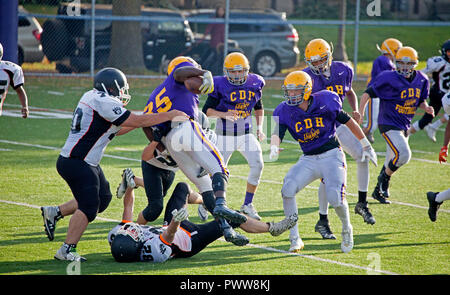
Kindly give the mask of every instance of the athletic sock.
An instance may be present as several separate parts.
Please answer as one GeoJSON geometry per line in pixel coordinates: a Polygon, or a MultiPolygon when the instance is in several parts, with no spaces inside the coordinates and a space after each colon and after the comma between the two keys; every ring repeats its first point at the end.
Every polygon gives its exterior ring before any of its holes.
{"type": "Polygon", "coordinates": [[[244,205],[248,205],[248,204],[252,203],[254,195],[254,193],[246,192],[244,203],[244,205]]]}

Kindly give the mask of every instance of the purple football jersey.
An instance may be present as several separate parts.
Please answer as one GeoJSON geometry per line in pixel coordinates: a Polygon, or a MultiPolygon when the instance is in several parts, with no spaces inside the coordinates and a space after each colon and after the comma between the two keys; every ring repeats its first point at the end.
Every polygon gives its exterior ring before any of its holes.
{"type": "Polygon", "coordinates": [[[395,66],[393,62],[386,56],[384,55],[379,55],[374,61],[372,67],[371,74],[371,78],[367,86],[370,88],[378,75],[379,74],[384,71],[391,71],[395,70],[395,66]]]}
{"type": "Polygon", "coordinates": [[[429,81],[426,75],[419,71],[415,71],[416,75],[414,79],[410,82],[395,71],[384,71],[378,75],[372,86],[373,91],[380,99],[380,108],[378,120],[378,125],[383,125],[392,126],[404,130],[409,129],[412,118],[413,118],[417,108],[429,95],[429,81]]]}
{"type": "Polygon", "coordinates": [[[274,121],[280,125],[285,125],[291,135],[299,144],[305,154],[320,147],[329,142],[331,138],[335,137],[337,117],[342,108],[342,103],[338,95],[334,92],[324,90],[315,93],[311,96],[312,101],[307,111],[303,111],[299,106],[290,106],[283,102],[277,106],[273,114],[274,121]]]}
{"type": "Polygon", "coordinates": [[[313,73],[309,67],[302,70],[309,74],[312,80],[313,84],[312,93],[314,93],[323,90],[328,90],[336,92],[340,98],[342,103],[344,100],[347,92],[351,90],[352,86],[353,74],[353,69],[348,65],[342,62],[336,61],[331,62],[330,72],[331,74],[329,79],[322,75],[317,75],[313,73]]]}
{"type": "Polygon", "coordinates": [[[219,103],[215,109],[222,112],[226,112],[230,110],[234,110],[238,111],[239,119],[233,123],[233,122],[223,119],[217,120],[216,131],[219,134],[242,134],[251,129],[252,123],[251,114],[255,104],[262,98],[262,89],[265,85],[264,78],[258,75],[250,73],[245,84],[238,86],[233,85],[227,80],[226,76],[214,76],[214,91],[208,95],[219,100],[219,103]]]}

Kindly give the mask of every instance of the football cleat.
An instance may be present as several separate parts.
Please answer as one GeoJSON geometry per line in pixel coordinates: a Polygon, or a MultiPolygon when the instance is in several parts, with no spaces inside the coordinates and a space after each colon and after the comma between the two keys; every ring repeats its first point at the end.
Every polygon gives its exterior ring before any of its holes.
{"type": "Polygon", "coordinates": [[[42,213],[41,214],[43,218],[45,231],[48,238],[51,242],[54,238],[54,233],[56,226],[57,221],[62,218],[57,206],[46,206],[40,208],[42,213]]]}
{"type": "Polygon", "coordinates": [[[218,218],[218,221],[219,225],[223,232],[223,235],[226,241],[232,243],[237,246],[243,246],[249,243],[249,239],[243,235],[240,234],[235,231],[228,223],[224,218],[218,218]]]}
{"type": "Polygon", "coordinates": [[[436,133],[437,129],[436,129],[432,126],[429,124],[424,127],[424,129],[426,132],[428,137],[434,142],[436,142],[436,133]]]}
{"type": "Polygon", "coordinates": [[[340,234],[342,235],[341,250],[345,253],[347,253],[351,251],[353,247],[354,244],[353,239],[353,230],[351,224],[350,227],[346,229],[343,229],[342,233],[340,234]]]}
{"type": "Polygon", "coordinates": [[[290,242],[291,244],[289,250],[289,252],[295,253],[299,253],[303,248],[304,250],[304,244],[301,238],[299,237],[293,237],[295,238],[290,238],[290,242]]]}
{"type": "Polygon", "coordinates": [[[241,224],[247,221],[247,216],[243,215],[236,211],[229,209],[225,204],[225,203],[221,204],[217,204],[216,200],[216,205],[213,211],[213,216],[217,218],[220,217],[224,218],[228,220],[233,223],[241,224]]]}
{"type": "Polygon", "coordinates": [[[437,217],[437,212],[439,208],[442,203],[436,202],[435,198],[436,198],[437,193],[431,192],[427,192],[427,197],[429,204],[428,215],[431,221],[434,222],[436,221],[437,217]]]}
{"type": "Polygon", "coordinates": [[[328,221],[323,221],[319,220],[315,226],[315,232],[319,232],[321,235],[323,239],[336,239],[336,237],[331,230],[328,221]]]}
{"type": "Polygon", "coordinates": [[[291,228],[296,224],[298,219],[298,215],[295,213],[287,217],[281,221],[276,223],[272,222],[269,223],[269,233],[273,236],[278,236],[287,230],[291,228]]]}
{"type": "Polygon", "coordinates": [[[131,169],[132,168],[127,168],[123,170],[122,176],[122,180],[118,187],[116,191],[116,194],[117,198],[121,199],[124,195],[128,187],[133,188],[137,187],[136,186],[134,179],[134,174],[131,169]]]}
{"type": "Polygon", "coordinates": [[[241,205],[240,212],[245,214],[257,220],[261,220],[261,218],[258,214],[256,210],[256,209],[252,203],[245,205],[241,205]]]}
{"type": "Polygon", "coordinates": [[[377,184],[372,194],[372,197],[376,200],[380,202],[382,204],[389,204],[392,203],[388,200],[386,198],[381,191],[380,186],[381,185],[377,184]]]}
{"type": "Polygon", "coordinates": [[[202,221],[206,221],[208,218],[209,213],[206,207],[204,206],[206,205],[200,204],[198,207],[198,215],[202,221]]]}
{"type": "Polygon", "coordinates": [[[70,246],[64,243],[58,250],[54,256],[54,258],[58,260],[71,261],[75,261],[84,262],[88,260],[77,253],[76,248],[70,246]]]}
{"type": "Polygon", "coordinates": [[[366,223],[373,225],[376,221],[374,217],[372,215],[367,206],[367,202],[357,202],[356,206],[355,207],[355,213],[361,215],[366,223]]]}

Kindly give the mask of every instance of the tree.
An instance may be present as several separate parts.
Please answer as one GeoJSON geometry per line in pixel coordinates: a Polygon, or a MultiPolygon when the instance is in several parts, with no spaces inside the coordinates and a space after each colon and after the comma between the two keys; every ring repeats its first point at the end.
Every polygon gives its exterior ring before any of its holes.
{"type": "MultiPolygon", "coordinates": [[[[333,55],[336,60],[338,60],[346,62],[348,61],[348,56],[346,51],[345,40],[345,30],[346,32],[345,24],[343,24],[339,26],[338,35],[338,41],[335,48],[335,51],[333,55]]],[[[346,20],[347,1],[345,0],[341,0],[340,3],[340,9],[339,13],[341,22],[346,20]]]]}
{"type": "MultiPolygon", "coordinates": [[[[109,66],[115,67],[123,70],[127,69],[135,71],[136,70],[144,70],[143,48],[142,43],[141,26],[140,22],[134,21],[113,21],[112,24],[111,49],[108,62],[109,66]]],[[[112,10],[113,16],[141,16],[141,0],[113,0],[112,3],[113,6],[112,10]]]]}

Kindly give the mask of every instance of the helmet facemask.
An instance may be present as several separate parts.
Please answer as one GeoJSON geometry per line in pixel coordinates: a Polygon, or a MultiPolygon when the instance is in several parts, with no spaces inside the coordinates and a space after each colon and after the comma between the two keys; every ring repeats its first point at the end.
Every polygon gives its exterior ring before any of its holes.
{"type": "Polygon", "coordinates": [[[410,78],[413,73],[414,70],[417,65],[417,61],[412,61],[408,58],[403,58],[403,60],[396,60],[396,71],[401,75],[406,78],[410,78]]]}
{"type": "Polygon", "coordinates": [[[242,85],[246,83],[248,77],[249,69],[247,68],[242,67],[242,65],[237,65],[233,67],[235,68],[224,68],[224,73],[226,76],[229,82],[233,85],[238,86],[242,85]]]}
{"type": "Polygon", "coordinates": [[[119,100],[123,103],[123,107],[127,105],[131,99],[131,95],[129,95],[129,87],[127,82],[125,80],[125,85],[121,88],[119,84],[116,79],[114,81],[115,85],[117,89],[117,92],[115,89],[112,91],[108,91],[104,84],[102,83],[101,82],[102,87],[107,94],[118,99],[119,100]]]}
{"type": "Polygon", "coordinates": [[[331,60],[331,53],[327,53],[321,56],[314,56],[308,59],[304,58],[307,64],[313,73],[317,75],[324,75],[329,76],[330,72],[331,60]]]}
{"type": "MultiPolygon", "coordinates": [[[[288,84],[287,86],[283,85],[282,88],[284,92],[284,97],[287,105],[294,106],[296,106],[300,104],[304,101],[305,101],[305,95],[307,92],[309,86],[308,84],[304,85],[298,85],[288,84]],[[294,95],[289,95],[290,90],[291,91],[298,91],[298,94],[294,95]]],[[[306,99],[310,98],[308,96],[306,99]]]]}

